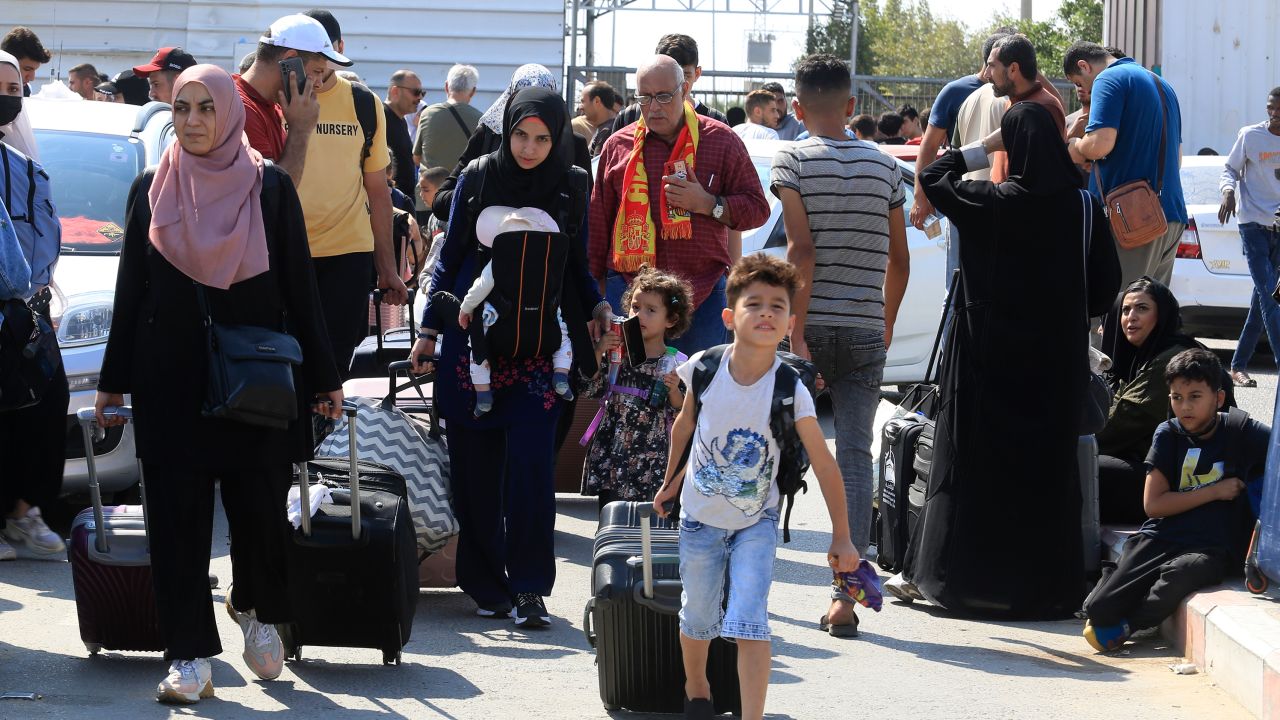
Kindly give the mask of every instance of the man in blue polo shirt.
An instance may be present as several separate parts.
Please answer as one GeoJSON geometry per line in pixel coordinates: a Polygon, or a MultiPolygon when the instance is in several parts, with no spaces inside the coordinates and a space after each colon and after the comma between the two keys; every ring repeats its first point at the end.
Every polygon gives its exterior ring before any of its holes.
{"type": "Polygon", "coordinates": [[[1118,250],[1123,276],[1121,287],[1146,274],[1166,285],[1170,283],[1176,249],[1187,222],[1187,213],[1180,178],[1181,118],[1178,100],[1172,86],[1130,58],[1116,58],[1103,47],[1094,43],[1077,42],[1069,48],[1064,59],[1064,73],[1076,86],[1091,94],[1090,112],[1085,137],[1068,142],[1072,158],[1078,164],[1096,161],[1102,184],[1100,189],[1094,179],[1090,180],[1090,190],[1100,196],[1120,185],[1138,179],[1146,179],[1158,192],[1167,223],[1166,233],[1143,247],[1118,250]],[[1158,177],[1163,123],[1165,137],[1163,178],[1158,177]],[[1163,104],[1157,82],[1163,90],[1163,104]]]}

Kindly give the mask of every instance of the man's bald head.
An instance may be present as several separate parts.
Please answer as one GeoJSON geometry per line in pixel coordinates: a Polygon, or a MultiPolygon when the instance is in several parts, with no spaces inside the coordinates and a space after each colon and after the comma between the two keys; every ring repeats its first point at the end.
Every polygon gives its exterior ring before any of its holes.
{"type": "Polygon", "coordinates": [[[641,112],[647,127],[664,139],[673,139],[678,134],[683,118],[683,108],[689,87],[682,68],[674,58],[663,55],[657,55],[637,71],[637,99],[641,104],[641,112]]]}
{"type": "Polygon", "coordinates": [[[650,76],[654,79],[658,79],[665,85],[671,85],[682,86],[685,81],[683,69],[676,60],[666,55],[656,55],[648,62],[639,68],[637,72],[637,84],[639,85],[644,77],[650,76]]]}

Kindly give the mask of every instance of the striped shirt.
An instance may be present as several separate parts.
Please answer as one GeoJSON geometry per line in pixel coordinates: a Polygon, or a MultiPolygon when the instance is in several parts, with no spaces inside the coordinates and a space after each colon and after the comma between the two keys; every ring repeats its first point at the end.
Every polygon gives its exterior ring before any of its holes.
{"type": "Polygon", "coordinates": [[[815,266],[806,325],[855,327],[884,331],[883,285],[889,246],[889,213],[902,207],[906,197],[897,161],[865,141],[812,137],[779,150],[773,161],[770,184],[775,195],[781,187],[792,188],[802,197],[815,249],[815,266]]]}

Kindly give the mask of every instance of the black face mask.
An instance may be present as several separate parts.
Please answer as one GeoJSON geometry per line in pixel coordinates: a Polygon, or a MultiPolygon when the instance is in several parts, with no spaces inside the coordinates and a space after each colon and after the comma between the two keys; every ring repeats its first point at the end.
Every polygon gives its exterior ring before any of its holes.
{"type": "Polygon", "coordinates": [[[6,125],[14,121],[22,109],[22,97],[18,96],[6,96],[0,96],[0,126],[6,125]]]}

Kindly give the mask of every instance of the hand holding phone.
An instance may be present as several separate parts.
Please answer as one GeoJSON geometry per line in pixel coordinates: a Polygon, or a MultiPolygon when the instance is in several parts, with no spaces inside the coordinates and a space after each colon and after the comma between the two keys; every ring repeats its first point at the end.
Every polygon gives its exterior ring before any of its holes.
{"type": "Polygon", "coordinates": [[[648,359],[640,323],[639,316],[632,316],[623,322],[623,337],[629,363],[633,367],[637,367],[648,359]]]}

